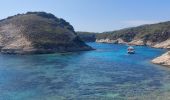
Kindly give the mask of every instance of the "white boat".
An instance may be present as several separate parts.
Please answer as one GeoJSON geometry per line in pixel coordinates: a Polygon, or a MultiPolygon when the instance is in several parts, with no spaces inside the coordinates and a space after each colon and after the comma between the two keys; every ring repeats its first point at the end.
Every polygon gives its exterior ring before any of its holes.
{"type": "Polygon", "coordinates": [[[130,54],[134,54],[135,53],[135,49],[131,46],[129,46],[127,50],[127,53],[130,54]]]}

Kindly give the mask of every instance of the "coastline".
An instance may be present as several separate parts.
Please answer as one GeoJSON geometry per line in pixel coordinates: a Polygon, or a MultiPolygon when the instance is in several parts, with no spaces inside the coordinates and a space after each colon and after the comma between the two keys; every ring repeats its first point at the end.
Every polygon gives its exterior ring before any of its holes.
{"type": "Polygon", "coordinates": [[[151,61],[152,63],[165,66],[168,67],[170,67],[170,51],[167,52],[156,58],[151,61]]]}
{"type": "Polygon", "coordinates": [[[102,40],[97,40],[94,42],[101,43],[107,43],[120,44],[124,44],[138,46],[148,46],[154,48],[167,49],[167,52],[157,57],[150,61],[154,64],[161,65],[163,66],[170,67],[170,41],[169,39],[160,43],[155,43],[149,42],[149,41],[145,43],[141,40],[139,39],[133,40],[130,42],[126,42],[121,39],[114,40],[106,39],[100,39],[102,40]]]}

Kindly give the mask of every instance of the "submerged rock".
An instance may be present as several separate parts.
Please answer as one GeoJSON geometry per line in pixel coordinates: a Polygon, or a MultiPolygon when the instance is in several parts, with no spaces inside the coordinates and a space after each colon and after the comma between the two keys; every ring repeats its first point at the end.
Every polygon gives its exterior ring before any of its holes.
{"type": "Polygon", "coordinates": [[[88,50],[92,50],[92,48],[84,43],[77,35],[73,28],[69,23],[62,19],[58,18],[51,14],[43,12],[29,12],[25,14],[14,15],[16,16],[9,17],[0,21],[0,48],[2,53],[24,54],[33,53],[47,53],[64,52],[77,51],[88,50]]]}

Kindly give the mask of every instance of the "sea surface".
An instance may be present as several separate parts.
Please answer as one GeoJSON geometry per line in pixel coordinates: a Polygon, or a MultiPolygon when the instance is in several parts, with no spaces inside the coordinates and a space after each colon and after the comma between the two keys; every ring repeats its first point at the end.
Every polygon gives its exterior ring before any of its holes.
{"type": "Polygon", "coordinates": [[[136,54],[130,55],[126,53],[127,46],[125,45],[106,44],[92,43],[87,43],[91,46],[97,50],[92,51],[88,51],[69,53],[52,54],[30,55],[0,55],[0,100],[170,100],[170,69],[162,66],[152,64],[152,63],[149,61],[165,52],[166,50],[150,48],[151,47],[137,46],[135,47],[136,51],[136,54]]]}

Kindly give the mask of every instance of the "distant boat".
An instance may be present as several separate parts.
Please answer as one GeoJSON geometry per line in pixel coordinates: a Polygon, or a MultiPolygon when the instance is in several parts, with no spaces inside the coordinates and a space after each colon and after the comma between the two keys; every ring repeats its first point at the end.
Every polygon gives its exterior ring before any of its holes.
{"type": "Polygon", "coordinates": [[[134,54],[135,53],[135,49],[131,46],[129,46],[127,50],[127,53],[130,54],[134,54]]]}

